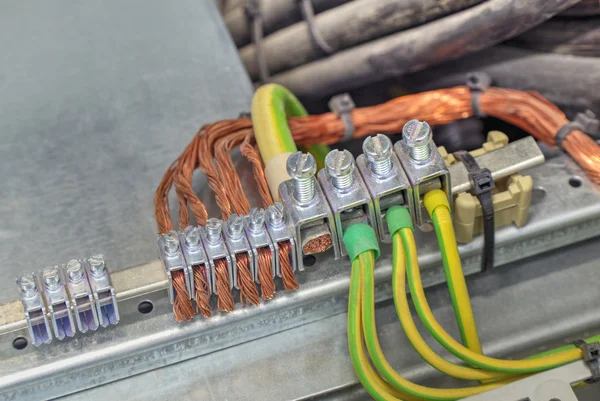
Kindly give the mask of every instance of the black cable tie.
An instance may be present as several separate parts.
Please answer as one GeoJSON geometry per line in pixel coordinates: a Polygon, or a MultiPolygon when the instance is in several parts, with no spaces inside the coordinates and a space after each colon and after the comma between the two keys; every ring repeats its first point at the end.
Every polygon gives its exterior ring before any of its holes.
{"type": "Polygon", "coordinates": [[[492,269],[494,265],[495,233],[494,210],[492,191],[495,187],[490,169],[480,167],[473,156],[468,151],[459,151],[454,153],[455,157],[461,161],[466,168],[473,185],[474,192],[482,207],[484,243],[482,261],[482,271],[487,271],[492,269]]]}
{"type": "Polygon", "coordinates": [[[352,119],[352,112],[355,107],[355,104],[351,96],[347,93],[343,93],[332,97],[328,103],[329,109],[340,118],[344,125],[344,134],[340,141],[347,141],[352,139],[356,131],[356,129],[352,119]]]}
{"type": "Polygon", "coordinates": [[[238,116],[238,118],[246,118],[251,119],[251,112],[250,112],[244,111],[246,112],[240,112],[238,116]]]}
{"type": "Polygon", "coordinates": [[[308,26],[310,35],[313,42],[326,54],[331,54],[335,51],[325,40],[322,36],[316,25],[314,10],[312,4],[312,0],[298,0],[301,8],[301,12],[303,17],[306,21],[308,26]]]}
{"type": "Polygon", "coordinates": [[[481,110],[480,105],[480,95],[484,92],[490,87],[492,83],[492,79],[487,73],[483,72],[472,72],[467,74],[466,85],[471,91],[471,104],[473,111],[474,115],[479,118],[484,118],[488,116],[481,110]]]}
{"type": "Polygon", "coordinates": [[[263,37],[263,18],[260,9],[259,0],[249,0],[246,2],[245,11],[246,15],[252,26],[251,36],[255,47],[256,59],[260,80],[264,83],[268,83],[270,80],[270,74],[264,49],[262,45],[263,37]]]}
{"type": "Polygon", "coordinates": [[[596,140],[600,139],[600,122],[591,110],[587,110],[583,113],[578,113],[573,121],[571,121],[561,127],[556,134],[555,139],[556,146],[564,150],[563,145],[565,138],[571,133],[578,130],[587,134],[591,137],[596,140]]]}
{"type": "Polygon", "coordinates": [[[592,374],[591,378],[585,381],[585,383],[590,384],[595,383],[600,381],[600,342],[587,343],[583,340],[577,340],[572,344],[581,349],[583,356],[583,361],[586,362],[592,374]]]}

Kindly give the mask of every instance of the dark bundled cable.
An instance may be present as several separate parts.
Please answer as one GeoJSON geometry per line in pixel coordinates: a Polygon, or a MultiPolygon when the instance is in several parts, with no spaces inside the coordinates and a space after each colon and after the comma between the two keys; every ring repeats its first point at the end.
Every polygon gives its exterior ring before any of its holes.
{"type": "Polygon", "coordinates": [[[339,52],[329,57],[271,77],[271,81],[285,86],[298,96],[317,97],[327,96],[388,78],[420,70],[443,61],[456,59],[468,53],[483,49],[515,36],[547,20],[559,12],[576,3],[578,0],[530,0],[526,2],[517,2],[513,0],[490,0],[483,3],[427,24],[339,52]]]}

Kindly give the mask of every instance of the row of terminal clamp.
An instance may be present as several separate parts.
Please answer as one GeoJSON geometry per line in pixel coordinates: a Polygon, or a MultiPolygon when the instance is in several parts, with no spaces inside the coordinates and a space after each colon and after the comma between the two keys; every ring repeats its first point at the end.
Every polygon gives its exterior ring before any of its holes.
{"type": "Polygon", "coordinates": [[[53,337],[61,340],[67,337],[73,337],[77,331],[83,333],[97,330],[99,326],[106,327],[112,324],[117,324],[119,320],[118,306],[115,294],[103,255],[98,254],[85,259],[75,259],[70,261],[65,265],[51,267],[38,272],[27,273],[17,279],[30,337],[33,345],[38,346],[52,341],[53,337]]]}

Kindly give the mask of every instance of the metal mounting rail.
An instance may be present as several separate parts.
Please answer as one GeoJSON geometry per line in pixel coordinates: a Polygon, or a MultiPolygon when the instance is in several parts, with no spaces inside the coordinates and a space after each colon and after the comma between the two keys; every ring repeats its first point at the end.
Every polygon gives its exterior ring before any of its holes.
{"type": "MultiPolygon", "coordinates": [[[[259,338],[344,312],[346,308],[350,269],[346,260],[333,261],[333,257],[317,256],[317,264],[297,274],[301,287],[299,291],[288,293],[279,288],[275,298],[256,307],[236,305],[236,310],[229,314],[217,314],[209,320],[197,316],[187,324],[175,323],[167,293],[168,281],[162,263],[157,260],[110,274],[118,302],[121,321],[116,325],[39,348],[29,346],[20,351],[12,347],[13,340],[18,337],[28,337],[23,308],[19,300],[0,305],[0,400],[19,399],[48,399],[92,387],[259,338]],[[145,301],[152,302],[153,310],[148,315],[138,311],[138,305],[145,301]]],[[[568,157],[560,156],[526,172],[533,176],[535,187],[529,222],[524,228],[509,227],[499,230],[496,239],[496,262],[499,266],[600,235],[600,189],[584,177],[581,171],[568,157]],[[570,181],[579,180],[580,186],[570,186],[570,181]]],[[[430,286],[443,282],[445,278],[434,233],[419,233],[417,237],[424,285],[430,286]]],[[[376,272],[378,301],[391,298],[391,251],[384,245],[376,272]]],[[[481,236],[460,248],[465,274],[480,272],[481,236]]]]}

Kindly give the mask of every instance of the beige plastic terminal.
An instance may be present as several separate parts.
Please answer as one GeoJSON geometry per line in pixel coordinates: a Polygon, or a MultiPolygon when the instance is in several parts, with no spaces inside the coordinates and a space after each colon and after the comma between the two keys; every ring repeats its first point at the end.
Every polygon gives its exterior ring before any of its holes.
{"type": "MultiPolygon", "coordinates": [[[[533,185],[532,177],[515,174],[495,182],[496,187],[492,196],[494,207],[494,221],[497,228],[513,223],[519,228],[527,223],[533,185]]],[[[454,194],[454,210],[453,219],[456,238],[458,242],[467,243],[471,241],[473,236],[483,232],[482,208],[477,197],[467,192],[454,194]]],[[[500,131],[490,131],[487,137],[487,141],[482,148],[469,152],[475,157],[500,148],[508,144],[508,137],[500,131]]],[[[457,162],[453,154],[448,154],[444,147],[438,147],[447,167],[457,162]]]]}

